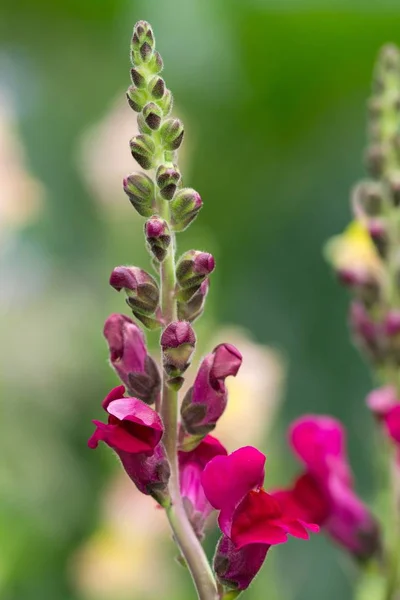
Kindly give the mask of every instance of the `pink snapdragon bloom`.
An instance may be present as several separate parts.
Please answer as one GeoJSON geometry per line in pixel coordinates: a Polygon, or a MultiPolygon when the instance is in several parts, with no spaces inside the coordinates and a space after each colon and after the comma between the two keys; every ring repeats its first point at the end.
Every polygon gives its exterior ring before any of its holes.
{"type": "Polygon", "coordinates": [[[289,429],[289,439],[295,453],[306,466],[307,487],[298,487],[299,479],[293,490],[289,490],[294,511],[299,517],[313,516],[316,522],[323,526],[330,536],[360,559],[369,559],[379,548],[379,530],[376,520],[354,491],[352,473],[347,460],[345,432],[340,422],[330,416],[306,415],[295,421],[289,429]],[[322,508],[325,502],[325,510],[316,511],[317,507],[322,508]],[[311,508],[313,515],[308,514],[311,508]]]}
{"type": "Polygon", "coordinates": [[[193,450],[186,452],[180,451],[178,456],[179,460],[180,480],[181,493],[187,514],[199,538],[202,538],[205,523],[213,508],[207,499],[205,495],[201,481],[201,477],[204,469],[210,460],[219,455],[227,456],[227,451],[221,443],[213,436],[207,435],[193,450]]]}
{"type": "Polygon", "coordinates": [[[228,396],[225,380],[228,376],[236,376],[242,362],[242,354],[231,344],[220,344],[209,354],[202,361],[192,388],[187,393],[182,404],[181,414],[183,423],[187,432],[194,435],[207,433],[215,428],[216,423],[223,413],[226,407],[228,396]]]}
{"type": "Polygon", "coordinates": [[[166,487],[170,473],[169,465],[162,445],[160,441],[163,434],[163,426],[160,415],[138,398],[124,397],[125,389],[123,385],[113,389],[101,404],[108,414],[108,423],[103,423],[95,419],[96,430],[87,442],[90,448],[97,448],[99,441],[103,441],[117,453],[125,470],[140,491],[146,494],[151,494],[161,503],[166,493],[166,487]]]}
{"type": "Polygon", "coordinates": [[[107,319],[104,326],[104,335],[109,345],[110,359],[111,364],[128,390],[130,394],[142,400],[148,404],[155,402],[160,393],[161,381],[157,366],[147,352],[145,337],[141,329],[129,318],[122,314],[112,314],[107,319]]]}
{"type": "MultiPolygon", "coordinates": [[[[263,489],[266,456],[253,447],[243,447],[228,456],[218,456],[209,462],[205,468],[202,478],[204,492],[212,506],[220,511],[218,522],[223,535],[220,545],[221,552],[226,555],[226,573],[230,573],[229,578],[232,584],[240,585],[239,589],[245,589],[258,571],[270,546],[286,542],[288,535],[308,540],[309,534],[307,530],[317,532],[320,528],[315,524],[306,522],[302,519],[285,512],[285,506],[263,489]],[[224,539],[228,537],[229,543],[224,539]]],[[[215,559],[217,564],[221,557],[217,554],[215,559]]]]}

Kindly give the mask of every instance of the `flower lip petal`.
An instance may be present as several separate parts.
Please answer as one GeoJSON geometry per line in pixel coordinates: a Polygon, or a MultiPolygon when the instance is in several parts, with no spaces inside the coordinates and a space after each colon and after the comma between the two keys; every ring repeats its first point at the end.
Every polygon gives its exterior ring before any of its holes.
{"type": "Polygon", "coordinates": [[[112,389],[103,401],[101,406],[105,409],[103,410],[108,410],[108,406],[112,401],[120,399],[124,397],[125,389],[124,385],[120,385],[112,389]]]}
{"type": "Polygon", "coordinates": [[[107,424],[97,421],[93,421],[97,428],[89,440],[88,444],[90,448],[96,448],[99,441],[103,441],[112,448],[117,451],[121,451],[132,454],[145,453],[151,452],[157,444],[154,441],[154,436],[151,431],[149,436],[149,430],[141,425],[137,425],[135,431],[131,432],[116,424],[107,424]],[[148,430],[143,432],[143,429],[148,430]]]}
{"type": "Polygon", "coordinates": [[[265,455],[253,447],[248,446],[239,449],[228,456],[217,456],[208,463],[204,470],[202,477],[202,484],[207,498],[214,508],[221,509],[220,523],[224,523],[223,529],[224,533],[229,526],[232,514],[236,507],[250,490],[259,488],[262,484],[264,479],[265,455]]]}

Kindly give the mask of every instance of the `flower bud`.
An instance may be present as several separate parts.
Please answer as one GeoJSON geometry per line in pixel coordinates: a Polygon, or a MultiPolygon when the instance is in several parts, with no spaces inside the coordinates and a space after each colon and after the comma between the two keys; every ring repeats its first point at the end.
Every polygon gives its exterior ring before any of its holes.
{"type": "Polygon", "coordinates": [[[181,174],[176,164],[170,166],[168,165],[160,165],[157,171],[156,176],[157,185],[160,190],[160,195],[166,200],[170,200],[174,197],[177,187],[180,182],[181,178],[181,174]]]}
{"type": "Polygon", "coordinates": [[[163,353],[164,367],[165,371],[173,378],[180,377],[189,366],[191,357],[195,348],[196,340],[195,334],[189,322],[182,321],[176,321],[169,324],[163,332],[161,338],[161,345],[163,353]]]}
{"type": "Polygon", "coordinates": [[[145,104],[147,99],[147,95],[146,90],[140,89],[133,85],[131,85],[128,89],[126,94],[128,102],[130,106],[134,111],[139,112],[141,111],[145,104]]]}
{"type": "Polygon", "coordinates": [[[214,429],[218,420],[226,408],[228,397],[228,392],[224,380],[229,376],[236,376],[242,362],[242,357],[240,353],[232,344],[220,344],[210,354],[205,357],[200,366],[193,386],[186,395],[181,406],[181,415],[183,424],[187,432],[193,435],[205,435],[214,429]]]}
{"type": "Polygon", "coordinates": [[[155,51],[146,66],[146,68],[147,72],[155,75],[159,73],[163,70],[163,61],[161,56],[159,52],[155,51]]]}
{"type": "Polygon", "coordinates": [[[167,253],[167,250],[170,244],[171,240],[167,223],[166,221],[157,216],[153,216],[145,223],[145,233],[146,239],[151,251],[159,262],[163,261],[167,253]]]}
{"type": "Polygon", "coordinates": [[[385,159],[385,151],[382,145],[378,144],[375,144],[370,146],[367,150],[365,158],[366,166],[371,176],[378,178],[383,175],[383,171],[385,159]]]}
{"type": "Polygon", "coordinates": [[[160,130],[161,141],[162,141],[165,150],[169,151],[173,151],[177,150],[180,146],[182,142],[184,134],[184,130],[182,121],[178,119],[174,118],[170,118],[165,121],[162,126],[160,130]]]}
{"type": "Polygon", "coordinates": [[[145,78],[137,68],[132,68],[131,71],[131,79],[134,85],[138,88],[145,88],[146,84],[146,80],[145,78]]]}
{"type": "Polygon", "coordinates": [[[138,326],[129,318],[121,314],[113,314],[105,321],[104,334],[109,346],[110,362],[131,395],[148,404],[154,403],[160,394],[161,380],[157,366],[147,352],[144,335],[138,326]]]}
{"type": "Polygon", "coordinates": [[[154,211],[155,186],[152,180],[146,175],[140,172],[137,172],[130,175],[123,180],[123,188],[133,206],[141,216],[148,217],[152,215],[154,211]]]}
{"type": "Polygon", "coordinates": [[[157,101],[158,104],[163,111],[164,118],[170,114],[173,104],[173,98],[172,94],[170,90],[166,89],[163,96],[157,101]]]}
{"type": "Polygon", "coordinates": [[[152,97],[153,98],[157,100],[161,99],[164,95],[165,89],[165,82],[163,78],[157,75],[150,80],[150,81],[148,85],[148,89],[152,97]]]}
{"type": "Polygon", "coordinates": [[[259,571],[263,564],[270,546],[266,544],[249,544],[238,550],[229,538],[224,535],[219,540],[214,557],[214,570],[220,584],[228,588],[239,591],[247,589],[259,571]]]}
{"type": "Polygon", "coordinates": [[[389,177],[389,187],[394,207],[395,206],[396,207],[400,206],[400,173],[398,172],[394,172],[396,173],[392,173],[389,177]]]}
{"type": "Polygon", "coordinates": [[[177,282],[180,288],[181,288],[177,295],[178,301],[189,301],[198,290],[202,282],[211,274],[215,267],[215,260],[211,254],[195,250],[191,250],[182,255],[177,264],[176,273],[177,282]]]}
{"type": "Polygon", "coordinates": [[[374,363],[380,364],[382,357],[382,351],[381,347],[379,325],[372,320],[363,304],[359,302],[353,302],[350,308],[349,324],[355,344],[361,349],[370,360],[374,363]]]}
{"type": "Polygon", "coordinates": [[[155,146],[153,141],[150,136],[143,134],[136,136],[130,140],[130,144],[131,152],[133,157],[143,169],[147,170],[153,168],[154,164],[154,160],[155,146]]]}
{"type": "Polygon", "coordinates": [[[368,229],[369,233],[379,255],[383,258],[387,256],[388,242],[387,229],[384,223],[381,219],[376,218],[370,220],[368,224],[368,229]]]}
{"type": "Polygon", "coordinates": [[[199,288],[187,302],[178,300],[177,305],[177,310],[179,320],[184,320],[192,322],[202,315],[205,306],[205,302],[209,289],[209,280],[207,277],[202,283],[199,288]]]}
{"type": "Polygon", "coordinates": [[[134,28],[131,44],[131,49],[133,56],[133,62],[138,62],[142,61],[146,63],[150,61],[155,47],[155,41],[153,32],[151,26],[146,21],[139,21],[134,28]]]}
{"type": "Polygon", "coordinates": [[[183,188],[177,192],[170,204],[171,221],[174,231],[179,232],[185,230],[189,225],[197,216],[198,213],[202,207],[202,201],[200,195],[194,189],[188,188],[183,188]]]}
{"type": "Polygon", "coordinates": [[[147,125],[151,130],[155,130],[159,129],[161,123],[161,119],[163,115],[162,113],[162,109],[154,103],[150,102],[144,106],[143,110],[143,114],[144,120],[147,125]]]}
{"type": "Polygon", "coordinates": [[[129,267],[122,266],[114,268],[110,278],[110,285],[119,292],[123,288],[127,296],[127,302],[134,314],[146,327],[155,328],[159,326],[159,321],[150,318],[154,313],[158,307],[159,299],[159,289],[156,281],[145,271],[136,267],[129,267]]]}
{"type": "Polygon", "coordinates": [[[383,191],[381,182],[369,181],[361,181],[354,189],[352,195],[352,202],[353,208],[356,218],[369,217],[376,217],[382,215],[383,203],[383,191]]]}

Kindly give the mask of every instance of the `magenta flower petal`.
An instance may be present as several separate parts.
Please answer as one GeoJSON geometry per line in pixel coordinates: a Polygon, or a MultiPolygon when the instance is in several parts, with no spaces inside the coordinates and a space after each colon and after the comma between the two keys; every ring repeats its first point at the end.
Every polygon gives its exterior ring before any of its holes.
{"type": "Polygon", "coordinates": [[[236,348],[229,344],[221,344],[203,359],[195,379],[193,387],[186,396],[182,405],[181,415],[184,426],[189,433],[196,434],[212,430],[223,413],[227,405],[228,393],[225,383],[226,376],[236,376],[242,361],[242,356],[236,348]]]}
{"type": "Polygon", "coordinates": [[[110,357],[110,362],[124,383],[128,385],[128,377],[130,373],[145,373],[145,361],[147,356],[147,352],[144,335],[140,328],[127,316],[120,314],[112,314],[107,319],[104,326],[104,335],[109,345],[110,357]]]}
{"type": "Polygon", "coordinates": [[[393,407],[388,413],[385,418],[385,421],[388,432],[391,437],[395,442],[400,443],[400,405],[393,407]]]}
{"type": "Polygon", "coordinates": [[[380,549],[380,535],[378,523],[365,505],[351,489],[338,477],[332,475],[329,482],[329,490],[332,506],[330,515],[324,526],[333,539],[334,539],[352,553],[361,559],[368,559],[380,549]]]}
{"type": "MultiPolygon", "coordinates": [[[[98,441],[103,441],[117,452],[121,451],[134,454],[152,451],[154,447],[153,442],[149,440],[149,429],[138,424],[130,431],[126,429],[118,424],[107,424],[97,421],[92,421],[97,427],[97,429],[88,442],[91,448],[97,447],[98,441]]],[[[152,437],[150,433],[150,439],[152,437]]]]}
{"type": "Polygon", "coordinates": [[[214,387],[220,391],[224,391],[226,389],[224,383],[227,376],[236,376],[241,365],[242,361],[242,356],[235,346],[224,343],[226,344],[221,344],[216,347],[213,352],[214,355],[212,367],[210,373],[210,379],[214,387]]]}
{"type": "Polygon", "coordinates": [[[238,449],[228,456],[218,456],[209,462],[203,471],[202,483],[205,494],[212,506],[221,510],[219,521],[222,531],[228,535],[232,515],[236,507],[250,490],[259,488],[263,482],[266,457],[255,448],[249,446],[238,449]]]}
{"type": "Polygon", "coordinates": [[[289,439],[294,451],[303,462],[309,471],[319,476],[325,476],[329,469],[329,465],[334,463],[336,467],[341,469],[343,478],[351,481],[350,471],[347,465],[345,432],[343,427],[339,421],[329,416],[309,415],[305,415],[294,422],[289,429],[289,439]]]}
{"type": "Polygon", "coordinates": [[[151,453],[160,441],[163,434],[163,426],[160,416],[152,408],[137,398],[124,398],[123,394],[125,389],[122,385],[111,391],[103,402],[103,406],[109,414],[108,424],[95,421],[97,428],[88,443],[91,448],[97,447],[99,441],[102,440],[115,450],[132,453],[146,452],[151,453]]]}
{"type": "Polygon", "coordinates": [[[122,385],[116,387],[112,389],[103,401],[102,406],[104,410],[107,410],[110,403],[115,400],[123,397],[125,392],[125,387],[122,385]]]}
{"type": "Polygon", "coordinates": [[[206,465],[215,457],[221,455],[227,455],[227,451],[217,439],[210,435],[207,435],[194,450],[187,452],[180,451],[178,456],[179,460],[180,482],[181,494],[191,523],[200,538],[202,535],[206,519],[212,511],[212,507],[205,495],[201,480],[202,474],[206,465]]]}
{"type": "Polygon", "coordinates": [[[238,506],[234,512],[230,537],[237,548],[239,549],[249,544],[258,543],[273,545],[282,543],[287,541],[287,526],[280,523],[283,515],[280,505],[272,496],[262,490],[260,491],[250,491],[238,506]]]}

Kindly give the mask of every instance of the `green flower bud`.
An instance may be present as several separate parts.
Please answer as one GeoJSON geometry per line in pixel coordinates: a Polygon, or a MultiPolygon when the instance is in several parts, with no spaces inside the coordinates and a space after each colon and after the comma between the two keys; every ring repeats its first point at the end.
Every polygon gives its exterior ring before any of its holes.
{"type": "Polygon", "coordinates": [[[171,200],[173,197],[179,184],[181,179],[181,175],[177,165],[171,165],[173,166],[165,165],[161,165],[158,169],[156,174],[156,178],[157,184],[160,190],[160,195],[166,200],[171,200]]]}
{"type": "Polygon", "coordinates": [[[162,113],[162,109],[154,103],[150,102],[144,106],[142,113],[144,118],[144,120],[148,127],[152,130],[156,130],[160,127],[163,114],[162,113]]]}
{"type": "Polygon", "coordinates": [[[155,51],[157,52],[154,52],[149,62],[148,62],[146,66],[148,72],[155,75],[159,73],[163,70],[163,61],[161,56],[159,52],[155,51]]]}
{"type": "Polygon", "coordinates": [[[149,135],[151,136],[152,134],[152,130],[147,124],[144,117],[142,112],[140,112],[137,116],[137,118],[138,128],[141,134],[149,135]]]}
{"type": "Polygon", "coordinates": [[[142,62],[148,63],[151,59],[155,48],[155,41],[153,32],[151,26],[145,21],[139,21],[134,28],[131,44],[131,49],[133,57],[133,62],[136,64],[142,62]]]}
{"type": "Polygon", "coordinates": [[[384,167],[385,159],[385,152],[384,147],[378,144],[375,144],[370,146],[367,150],[365,160],[367,169],[372,177],[378,178],[382,176],[384,167]]]}
{"type": "Polygon", "coordinates": [[[153,182],[146,174],[139,172],[137,172],[130,175],[123,180],[123,188],[133,206],[141,216],[148,217],[152,215],[154,211],[153,205],[155,200],[155,187],[153,182]]]}
{"type": "Polygon", "coordinates": [[[148,87],[148,89],[150,93],[153,98],[158,100],[162,98],[164,94],[165,90],[165,83],[162,77],[161,77],[157,75],[150,80],[148,87]]]}
{"type": "Polygon", "coordinates": [[[133,157],[143,169],[147,170],[153,168],[154,164],[155,145],[153,141],[150,136],[143,134],[136,136],[130,140],[130,144],[131,152],[133,157]]]}
{"type": "Polygon", "coordinates": [[[148,95],[146,90],[140,89],[133,85],[131,85],[128,89],[126,94],[128,102],[131,108],[136,112],[140,112],[144,106],[147,100],[147,95],[148,95]]]}
{"type": "Polygon", "coordinates": [[[170,90],[166,89],[164,94],[163,97],[158,100],[157,103],[163,111],[164,118],[170,114],[173,104],[173,98],[172,94],[170,90]]]}
{"type": "Polygon", "coordinates": [[[179,119],[174,118],[170,118],[165,121],[162,126],[160,132],[162,142],[166,151],[173,151],[177,150],[180,146],[182,142],[184,134],[183,122],[179,119]]]}
{"type": "Polygon", "coordinates": [[[170,207],[171,221],[174,231],[177,232],[185,230],[196,217],[202,206],[202,201],[200,195],[194,189],[188,188],[183,188],[175,194],[173,199],[170,203],[170,207]]]}

